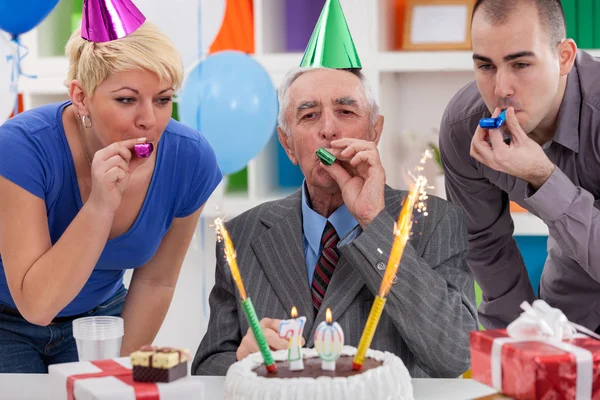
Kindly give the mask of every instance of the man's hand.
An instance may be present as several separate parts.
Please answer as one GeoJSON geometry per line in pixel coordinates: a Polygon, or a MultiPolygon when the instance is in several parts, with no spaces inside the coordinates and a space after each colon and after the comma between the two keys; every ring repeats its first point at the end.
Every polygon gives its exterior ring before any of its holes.
{"type": "Polygon", "coordinates": [[[345,138],[330,142],[332,149],[328,149],[339,161],[330,166],[320,164],[332,177],[337,183],[340,188],[345,205],[364,230],[385,207],[385,171],[382,165],[376,143],[364,140],[345,138]]]}
{"type": "MultiPolygon", "coordinates": [[[[279,337],[278,331],[280,322],[280,320],[278,319],[263,318],[260,322],[266,341],[272,350],[280,350],[288,348],[288,340],[279,337]]],[[[238,361],[253,353],[260,351],[252,330],[249,328],[246,334],[243,338],[236,352],[236,356],[238,361]]]]}
{"type": "MultiPolygon", "coordinates": [[[[506,114],[506,122],[503,128],[486,130],[478,126],[471,143],[471,156],[480,162],[497,171],[502,172],[521,179],[527,182],[536,190],[540,188],[552,174],[555,166],[546,155],[541,146],[531,139],[522,129],[512,107],[508,107],[506,114]],[[512,135],[512,142],[508,145],[504,143],[501,129],[505,128],[512,135]]],[[[501,111],[498,107],[494,112],[493,117],[497,117],[501,111]]]]}

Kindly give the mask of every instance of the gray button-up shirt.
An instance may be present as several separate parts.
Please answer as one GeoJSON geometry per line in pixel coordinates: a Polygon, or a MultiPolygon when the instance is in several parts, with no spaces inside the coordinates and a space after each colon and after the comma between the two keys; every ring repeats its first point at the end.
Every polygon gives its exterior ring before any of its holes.
{"type": "Polygon", "coordinates": [[[524,181],[487,167],[470,156],[470,144],[480,118],[490,116],[474,82],[461,89],[450,102],[443,116],[440,132],[440,149],[445,171],[446,190],[449,200],[462,206],[466,212],[470,246],[468,263],[483,292],[483,300],[479,312],[481,323],[488,328],[503,328],[520,314],[520,303],[525,300],[531,302],[535,297],[519,250],[513,237],[514,226],[509,210],[509,200],[513,200],[543,220],[549,228],[548,255],[540,283],[539,295],[552,306],[561,309],[570,321],[579,323],[594,331],[600,324],[600,199],[600,61],[579,50],[573,69],[568,75],[566,90],[560,109],[557,129],[552,141],[543,149],[556,168],[548,180],[536,193],[524,181]]]}

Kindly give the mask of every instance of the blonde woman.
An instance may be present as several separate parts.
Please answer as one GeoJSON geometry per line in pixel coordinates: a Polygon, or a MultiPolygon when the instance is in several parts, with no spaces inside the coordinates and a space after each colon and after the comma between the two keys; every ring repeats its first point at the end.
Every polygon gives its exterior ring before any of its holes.
{"type": "Polygon", "coordinates": [[[68,77],[70,101],[43,106],[23,113],[0,126],[0,330],[0,372],[44,373],[51,364],[78,360],[71,322],[76,318],[94,315],[122,316],[126,325],[120,354],[126,355],[140,346],[152,342],[162,323],[169,307],[183,260],[204,204],[222,178],[213,150],[198,132],[171,119],[173,93],[181,85],[183,74],[182,61],[170,41],[150,23],[145,22],[133,32],[119,39],[98,43],[83,38],[79,30],[72,35],[66,47],[70,62],[68,77]],[[145,159],[133,152],[135,144],[152,143],[154,151],[145,159]],[[124,271],[135,268],[128,292],[123,285],[124,271]]]}

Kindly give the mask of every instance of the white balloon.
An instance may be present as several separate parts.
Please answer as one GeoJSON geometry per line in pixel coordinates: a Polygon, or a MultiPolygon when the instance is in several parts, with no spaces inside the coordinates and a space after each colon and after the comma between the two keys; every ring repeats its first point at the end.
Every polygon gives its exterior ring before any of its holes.
{"type": "Polygon", "coordinates": [[[3,32],[0,32],[0,125],[6,121],[9,117],[14,108],[16,100],[16,95],[11,88],[12,80],[12,74],[14,58],[16,55],[16,48],[10,41],[8,35],[3,32]]]}
{"type": "Polygon", "coordinates": [[[198,60],[207,54],[209,49],[221,27],[224,17],[226,4],[226,0],[133,0],[136,5],[149,21],[157,25],[175,44],[183,59],[184,67],[188,68],[195,64],[198,60]]]}

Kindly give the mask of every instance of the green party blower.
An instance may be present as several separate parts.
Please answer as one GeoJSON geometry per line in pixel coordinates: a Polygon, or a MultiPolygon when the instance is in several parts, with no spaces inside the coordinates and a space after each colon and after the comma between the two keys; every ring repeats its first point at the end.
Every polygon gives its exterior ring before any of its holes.
{"type": "Polygon", "coordinates": [[[316,154],[320,160],[322,162],[327,165],[331,166],[336,160],[336,157],[323,148],[319,148],[316,152],[316,154]]]}

